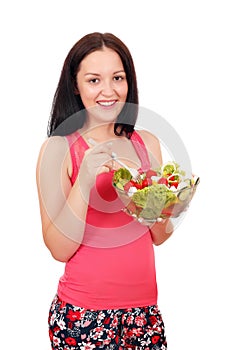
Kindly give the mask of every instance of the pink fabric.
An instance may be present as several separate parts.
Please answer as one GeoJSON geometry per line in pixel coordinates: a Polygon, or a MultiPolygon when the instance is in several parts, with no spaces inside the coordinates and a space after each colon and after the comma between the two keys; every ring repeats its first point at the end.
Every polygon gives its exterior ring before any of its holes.
{"type": "MultiPolygon", "coordinates": [[[[112,172],[101,174],[97,177],[96,186],[92,188],[90,198],[86,220],[87,222],[84,237],[81,245],[75,254],[66,264],[64,275],[59,279],[58,294],[61,299],[72,304],[91,309],[108,309],[133,307],[157,304],[157,289],[153,246],[150,232],[147,227],[138,223],[122,211],[123,204],[117,195],[112,185],[112,172]]],[[[73,166],[72,183],[75,181],[80,163],[85,151],[88,147],[84,139],[77,132],[68,136],[73,166]]],[[[141,160],[141,168],[145,170],[149,168],[149,159],[142,140],[138,134],[134,132],[131,140],[141,160]]]]}

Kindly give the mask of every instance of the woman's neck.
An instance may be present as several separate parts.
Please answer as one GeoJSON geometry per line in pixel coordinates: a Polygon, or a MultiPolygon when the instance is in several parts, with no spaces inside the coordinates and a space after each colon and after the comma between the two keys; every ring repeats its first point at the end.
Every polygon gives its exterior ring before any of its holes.
{"type": "Polygon", "coordinates": [[[86,140],[90,138],[94,140],[97,143],[99,143],[107,141],[117,137],[114,132],[114,123],[109,124],[105,124],[93,126],[91,126],[85,123],[83,127],[79,130],[79,132],[86,140]]]}

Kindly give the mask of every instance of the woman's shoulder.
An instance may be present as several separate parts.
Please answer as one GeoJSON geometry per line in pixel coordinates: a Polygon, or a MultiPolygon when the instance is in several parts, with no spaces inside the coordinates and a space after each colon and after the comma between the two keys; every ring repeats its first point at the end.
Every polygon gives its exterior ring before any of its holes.
{"type": "Polygon", "coordinates": [[[50,159],[50,160],[55,159],[60,160],[58,159],[68,160],[69,162],[69,151],[68,153],[69,147],[68,142],[64,136],[51,136],[46,139],[45,139],[40,148],[37,163],[37,168],[40,168],[41,164],[47,160],[50,159]]]}
{"type": "Polygon", "coordinates": [[[160,164],[162,163],[162,160],[161,147],[159,139],[154,134],[147,130],[143,129],[144,130],[136,130],[136,132],[141,138],[147,149],[149,153],[155,157],[160,164]]]}
{"type": "Polygon", "coordinates": [[[136,130],[136,134],[138,134],[147,148],[155,148],[160,147],[160,142],[158,138],[152,133],[150,131],[146,130],[142,129],[144,130],[136,130]]]}
{"type": "Polygon", "coordinates": [[[68,143],[65,137],[63,136],[51,136],[47,138],[46,138],[42,144],[40,148],[40,150],[39,155],[45,154],[43,153],[45,152],[57,152],[62,150],[66,150],[68,147],[68,143]]]}

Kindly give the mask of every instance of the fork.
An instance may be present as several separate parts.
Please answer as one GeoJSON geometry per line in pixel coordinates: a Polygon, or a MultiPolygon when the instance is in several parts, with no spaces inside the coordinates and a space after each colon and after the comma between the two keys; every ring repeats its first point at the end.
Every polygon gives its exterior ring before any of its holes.
{"type": "MultiPolygon", "coordinates": [[[[137,169],[128,167],[125,163],[119,160],[117,154],[114,152],[112,152],[111,157],[112,159],[129,171],[134,181],[138,182],[142,179],[141,178],[140,174],[137,169]]],[[[91,145],[95,146],[97,145],[97,142],[91,138],[88,139],[88,140],[91,145]]]]}
{"type": "Polygon", "coordinates": [[[130,167],[125,164],[125,163],[118,159],[118,157],[116,153],[114,152],[112,152],[111,156],[114,161],[118,163],[118,164],[122,166],[129,171],[132,176],[133,180],[137,182],[138,182],[142,179],[141,178],[140,174],[137,169],[133,168],[130,167]]]}

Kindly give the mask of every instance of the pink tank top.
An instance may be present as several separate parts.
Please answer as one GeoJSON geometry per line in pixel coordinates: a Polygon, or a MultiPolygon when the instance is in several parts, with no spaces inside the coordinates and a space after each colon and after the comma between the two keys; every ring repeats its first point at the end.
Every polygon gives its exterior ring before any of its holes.
{"type": "MultiPolygon", "coordinates": [[[[153,245],[149,229],[134,220],[122,211],[123,205],[112,185],[113,172],[97,175],[96,185],[92,189],[87,213],[84,237],[82,243],[75,254],[66,264],[64,273],[59,281],[58,294],[61,299],[74,305],[96,310],[101,309],[114,309],[145,306],[157,304],[157,288],[153,245]]],[[[71,183],[75,181],[81,161],[88,146],[80,134],[76,132],[67,136],[69,142],[73,168],[71,183]]],[[[150,164],[147,152],[143,142],[139,134],[135,131],[132,135],[131,140],[141,160],[141,167],[143,171],[149,170],[150,164]]]]}

